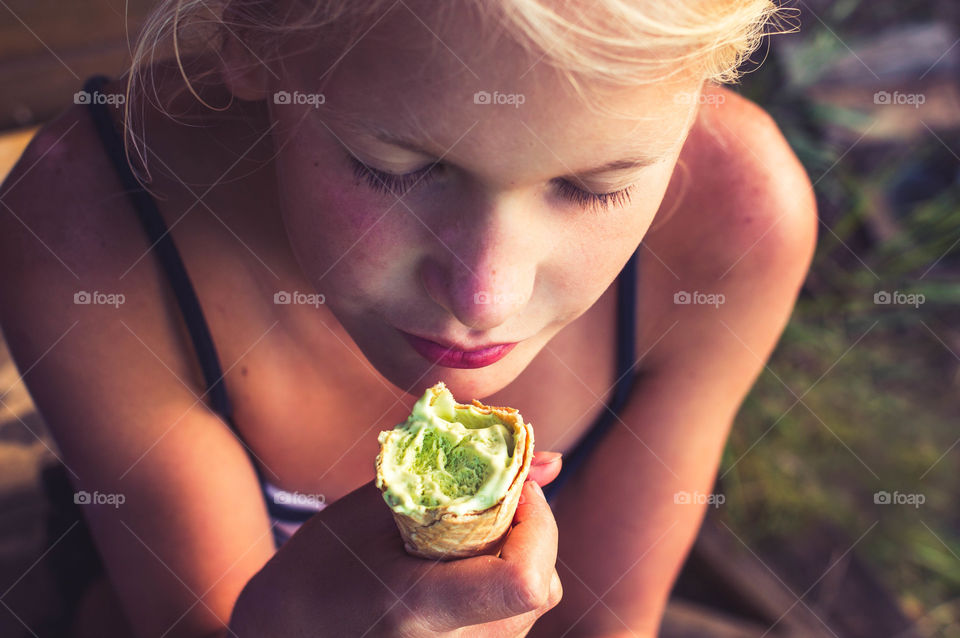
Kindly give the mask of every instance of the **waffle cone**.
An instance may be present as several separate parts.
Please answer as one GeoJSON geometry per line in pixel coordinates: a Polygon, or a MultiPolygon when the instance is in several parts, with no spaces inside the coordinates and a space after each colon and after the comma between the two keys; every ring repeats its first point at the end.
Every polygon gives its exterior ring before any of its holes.
{"type": "MultiPolygon", "coordinates": [[[[432,559],[452,559],[499,552],[499,547],[510,526],[519,502],[519,498],[532,461],[534,446],[534,433],[531,425],[522,421],[517,410],[513,408],[487,406],[473,399],[472,406],[486,414],[493,413],[512,431],[514,439],[514,454],[522,454],[522,462],[507,491],[494,505],[484,510],[459,514],[447,511],[444,507],[427,510],[424,516],[417,518],[393,511],[394,520],[405,542],[406,551],[415,556],[432,559]]],[[[378,478],[382,479],[380,454],[376,464],[378,478]]],[[[466,409],[468,405],[456,403],[456,409],[466,409]]]]}

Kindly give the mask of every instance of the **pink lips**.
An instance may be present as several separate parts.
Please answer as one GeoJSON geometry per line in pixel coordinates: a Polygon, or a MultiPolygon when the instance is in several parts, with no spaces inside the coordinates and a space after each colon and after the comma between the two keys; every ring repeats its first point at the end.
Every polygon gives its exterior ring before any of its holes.
{"type": "Polygon", "coordinates": [[[438,365],[455,368],[481,368],[492,364],[501,359],[515,347],[517,343],[498,344],[481,349],[469,351],[460,350],[404,332],[400,331],[414,349],[427,360],[438,365]]]}

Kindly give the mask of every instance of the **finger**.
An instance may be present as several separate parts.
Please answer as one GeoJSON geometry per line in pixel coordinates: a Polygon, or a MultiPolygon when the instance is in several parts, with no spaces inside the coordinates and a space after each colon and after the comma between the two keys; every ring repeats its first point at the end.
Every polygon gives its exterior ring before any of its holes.
{"type": "Polygon", "coordinates": [[[531,463],[532,466],[543,465],[554,462],[562,458],[562,453],[553,451],[535,451],[531,463]]]}
{"type": "Polygon", "coordinates": [[[533,481],[527,481],[523,487],[513,524],[501,549],[501,558],[514,567],[527,566],[535,570],[537,574],[523,574],[529,577],[540,576],[543,581],[538,583],[545,591],[550,581],[550,575],[556,564],[558,533],[556,522],[550,507],[537,483],[533,481]]]}
{"type": "Polygon", "coordinates": [[[413,588],[408,597],[412,608],[420,610],[433,631],[448,631],[465,626],[491,622],[537,610],[547,603],[557,555],[557,526],[549,506],[535,482],[527,481],[524,485],[514,522],[508,533],[499,557],[488,555],[424,565],[433,572],[425,575],[413,588]]]}
{"type": "Polygon", "coordinates": [[[547,485],[557,477],[560,472],[562,465],[562,455],[557,452],[538,452],[534,454],[528,476],[528,480],[532,480],[536,482],[541,486],[547,485]]]}
{"type": "Polygon", "coordinates": [[[544,611],[551,609],[557,605],[562,598],[563,592],[562,582],[560,580],[558,572],[554,569],[551,581],[549,597],[547,607],[544,611]]]}
{"type": "Polygon", "coordinates": [[[461,638],[516,638],[516,636],[525,636],[539,618],[559,603],[562,598],[562,585],[556,570],[554,570],[550,588],[550,595],[547,604],[536,610],[494,622],[469,627],[461,634],[461,638]]]}

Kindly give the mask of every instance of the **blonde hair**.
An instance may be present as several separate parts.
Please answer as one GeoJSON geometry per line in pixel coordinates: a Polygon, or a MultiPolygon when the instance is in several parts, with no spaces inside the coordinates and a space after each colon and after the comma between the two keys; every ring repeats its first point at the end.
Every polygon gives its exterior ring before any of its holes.
{"type": "MultiPolygon", "coordinates": [[[[449,0],[435,5],[444,20],[457,8],[471,10],[479,21],[508,35],[538,61],[560,70],[582,96],[581,79],[589,79],[624,86],[664,81],[683,71],[717,84],[737,81],[741,67],[766,35],[796,30],[789,17],[796,14],[770,0],[449,0]]],[[[208,77],[219,75],[217,68],[194,68],[185,63],[186,57],[217,59],[231,37],[250,53],[251,64],[268,66],[283,59],[283,46],[292,37],[309,34],[315,43],[317,32],[327,28],[329,37],[344,41],[344,49],[399,3],[410,10],[413,0],[255,0],[160,0],[145,22],[138,37],[127,74],[125,117],[125,143],[129,159],[131,145],[146,170],[147,158],[131,128],[138,97],[143,97],[162,112],[171,115],[150,78],[156,62],[174,62],[184,85],[169,101],[186,89],[210,109],[226,110],[206,103],[195,88],[208,77]]]]}

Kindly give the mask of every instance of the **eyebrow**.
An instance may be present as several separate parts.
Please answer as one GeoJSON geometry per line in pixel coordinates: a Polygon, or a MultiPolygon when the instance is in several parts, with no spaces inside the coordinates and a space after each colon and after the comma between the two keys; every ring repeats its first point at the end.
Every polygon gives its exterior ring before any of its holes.
{"type": "MultiPolygon", "coordinates": [[[[661,153],[659,154],[647,154],[619,160],[615,160],[593,168],[574,172],[570,176],[588,177],[603,173],[619,171],[646,167],[663,161],[669,153],[661,153]]],[[[377,128],[363,127],[358,130],[383,142],[423,155],[436,155],[412,139],[377,128]]]]}
{"type": "Polygon", "coordinates": [[[658,163],[666,159],[667,153],[657,155],[646,155],[614,161],[605,164],[591,169],[577,172],[576,175],[587,176],[602,173],[644,167],[658,163]]]}

